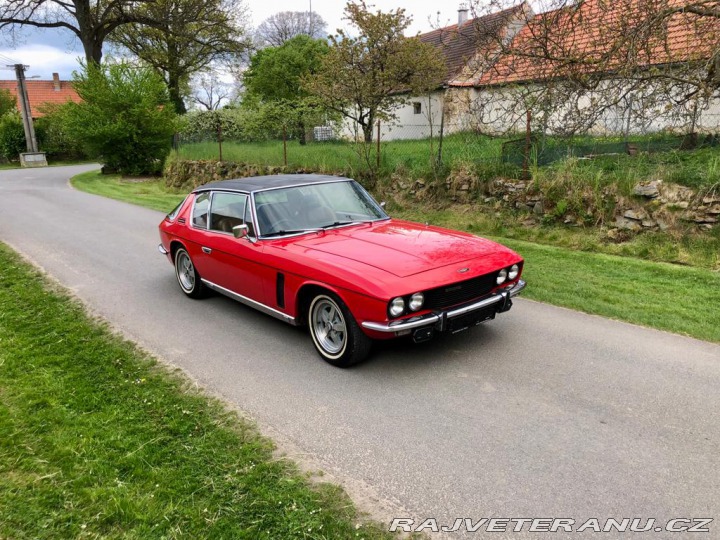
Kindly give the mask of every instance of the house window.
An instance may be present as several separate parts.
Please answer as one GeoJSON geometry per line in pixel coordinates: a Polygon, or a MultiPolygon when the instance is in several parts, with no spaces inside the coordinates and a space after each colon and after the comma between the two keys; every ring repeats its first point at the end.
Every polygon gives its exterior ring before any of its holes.
{"type": "Polygon", "coordinates": [[[422,112],[422,106],[421,102],[413,102],[413,110],[414,114],[421,114],[422,112]]]}

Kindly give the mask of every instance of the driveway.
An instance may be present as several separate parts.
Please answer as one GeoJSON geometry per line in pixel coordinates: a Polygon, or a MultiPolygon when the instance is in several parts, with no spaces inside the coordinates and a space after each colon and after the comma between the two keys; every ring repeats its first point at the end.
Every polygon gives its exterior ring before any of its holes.
{"type": "MultiPolygon", "coordinates": [[[[247,413],[292,456],[339,479],[359,502],[383,520],[393,516],[451,524],[455,518],[569,518],[581,523],[590,518],[655,518],[660,526],[669,518],[717,518],[706,535],[675,533],[672,538],[720,538],[720,346],[520,299],[509,313],[481,327],[420,346],[397,343],[381,347],[370,360],[349,370],[333,369],[318,358],[306,333],[219,296],[196,302],[185,298],[176,285],[171,265],[156,250],[161,213],[72,190],[66,180],[91,165],[29,170],[0,171],[0,240],[12,245],[77,294],[91,309],[158,356],[181,368],[199,383],[247,413]]],[[[548,537],[541,535],[507,533],[507,538],[548,537]]],[[[450,538],[485,536],[455,532],[450,538]]],[[[669,533],[649,533],[644,537],[667,538],[669,533]]]]}

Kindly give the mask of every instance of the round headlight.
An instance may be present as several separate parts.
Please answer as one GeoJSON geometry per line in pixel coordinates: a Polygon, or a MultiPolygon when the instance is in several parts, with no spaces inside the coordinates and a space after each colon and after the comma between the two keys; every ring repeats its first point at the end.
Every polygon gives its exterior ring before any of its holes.
{"type": "Polygon", "coordinates": [[[519,267],[516,263],[510,267],[510,269],[508,275],[508,279],[510,280],[514,280],[518,275],[519,271],[519,267]]]}
{"type": "Polygon", "coordinates": [[[499,285],[505,282],[508,274],[506,269],[503,269],[498,273],[496,281],[498,285],[499,285]]]}
{"type": "Polygon", "coordinates": [[[391,316],[396,317],[402,315],[405,309],[405,303],[403,297],[397,297],[392,299],[390,303],[389,312],[391,316]]]}
{"type": "Polygon", "coordinates": [[[411,311],[417,311],[422,308],[424,301],[424,296],[422,292],[419,292],[412,295],[409,302],[409,307],[411,311]]]}

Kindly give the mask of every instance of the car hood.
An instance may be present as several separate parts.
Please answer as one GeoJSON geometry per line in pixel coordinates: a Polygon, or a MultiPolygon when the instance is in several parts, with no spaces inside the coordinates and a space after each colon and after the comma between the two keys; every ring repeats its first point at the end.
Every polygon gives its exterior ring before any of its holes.
{"type": "Polygon", "coordinates": [[[355,226],[330,230],[319,236],[305,237],[294,244],[307,250],[314,250],[344,258],[388,272],[398,277],[404,277],[481,257],[497,258],[501,262],[511,251],[497,243],[465,233],[398,220],[392,220],[369,225],[355,226]]]}

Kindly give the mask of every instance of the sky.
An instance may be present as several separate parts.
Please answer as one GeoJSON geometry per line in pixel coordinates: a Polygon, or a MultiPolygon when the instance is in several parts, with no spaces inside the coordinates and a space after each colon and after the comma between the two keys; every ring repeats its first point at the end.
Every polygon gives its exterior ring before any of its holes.
{"type": "MultiPolygon", "coordinates": [[[[0,57],[28,65],[26,76],[37,76],[41,79],[51,80],[53,72],[57,72],[63,80],[71,79],[73,70],[78,68],[78,58],[83,56],[82,46],[72,32],[54,29],[29,29],[22,31],[22,41],[13,47],[6,38],[0,35],[0,57]]],[[[309,0],[301,2],[286,0],[246,0],[251,27],[255,27],[268,17],[280,11],[308,11],[312,1],[312,10],[320,15],[328,24],[328,30],[331,34],[338,28],[348,28],[347,22],[342,19],[343,15],[344,2],[336,0],[309,0]]],[[[457,23],[457,11],[460,1],[440,4],[435,0],[374,0],[372,4],[375,10],[387,11],[398,8],[404,8],[407,14],[412,16],[413,23],[408,32],[409,35],[431,30],[438,20],[441,26],[457,23]]],[[[0,66],[0,79],[14,79],[14,71],[5,67],[6,61],[1,61],[0,66]]]]}

